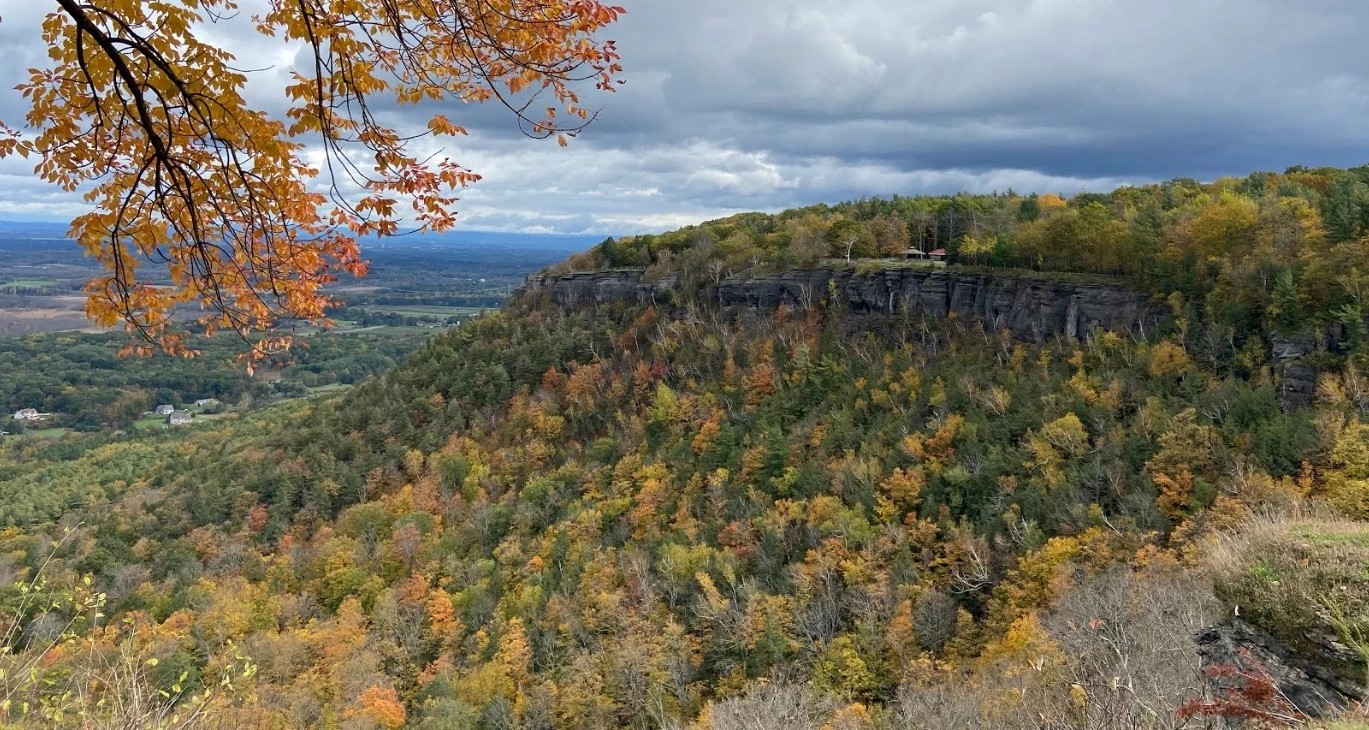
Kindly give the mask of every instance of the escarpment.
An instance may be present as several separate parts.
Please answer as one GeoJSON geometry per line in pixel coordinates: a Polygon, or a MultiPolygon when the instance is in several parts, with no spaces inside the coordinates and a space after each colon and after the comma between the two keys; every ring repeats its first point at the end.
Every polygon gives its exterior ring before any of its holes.
{"type": "MultiPolygon", "coordinates": [[[[1155,331],[1166,314],[1166,307],[1145,293],[1115,285],[956,270],[893,267],[859,270],[824,267],[763,274],[734,276],[703,287],[694,297],[725,309],[793,307],[801,310],[820,305],[847,307],[852,312],[911,313],[941,318],[952,315],[977,321],[992,331],[1006,330],[1019,340],[1040,341],[1059,335],[1078,338],[1097,328],[1146,336],[1155,331]]],[[[569,306],[632,300],[661,304],[678,303],[684,295],[673,277],[649,281],[644,270],[619,269],[582,273],[533,275],[523,290],[533,296],[545,294],[560,305],[569,306]]]]}
{"type": "Polygon", "coordinates": [[[599,271],[558,274],[541,273],[529,277],[521,290],[521,294],[534,296],[546,294],[558,305],[571,306],[608,303],[631,300],[652,302],[664,298],[674,291],[676,282],[673,277],[654,281],[645,281],[645,269],[611,269],[599,271]]]}

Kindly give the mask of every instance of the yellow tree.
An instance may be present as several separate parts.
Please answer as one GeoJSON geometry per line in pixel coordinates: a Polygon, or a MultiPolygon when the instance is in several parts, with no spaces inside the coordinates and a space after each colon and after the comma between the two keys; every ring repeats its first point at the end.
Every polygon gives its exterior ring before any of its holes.
{"type": "MultiPolygon", "coordinates": [[[[105,271],[88,285],[87,314],[103,326],[124,323],[150,346],[184,352],[183,334],[172,327],[172,311],[185,305],[205,310],[199,322],[207,332],[226,328],[249,334],[282,317],[320,320],[329,301],[320,289],[342,272],[365,273],[356,238],[392,234],[405,225],[438,232],[452,226],[456,191],[479,178],[420,140],[466,133],[441,114],[430,115],[422,129],[394,126],[389,107],[426,102],[499,102],[511,109],[525,134],[565,141],[593,118],[579,94],[590,87],[610,91],[621,68],[613,42],[600,35],[624,10],[595,0],[272,0],[251,20],[256,30],[305,58],[284,91],[289,102],[283,114],[274,115],[247,103],[248,76],[229,49],[206,42],[208,25],[243,21],[234,0],[58,0],[41,27],[51,60],[18,88],[31,105],[24,130],[0,123],[0,155],[34,158],[37,176],[68,191],[80,191],[93,209],[72,221],[72,237],[105,271]]],[[[268,337],[259,350],[286,344],[268,337]]]]}

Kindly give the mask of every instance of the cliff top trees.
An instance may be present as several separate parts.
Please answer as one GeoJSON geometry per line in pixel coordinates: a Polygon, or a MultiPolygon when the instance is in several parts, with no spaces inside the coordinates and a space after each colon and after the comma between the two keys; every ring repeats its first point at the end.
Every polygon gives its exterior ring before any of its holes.
{"type": "Polygon", "coordinates": [[[249,75],[230,50],[204,40],[206,25],[226,22],[239,12],[234,0],[59,0],[42,25],[51,64],[34,70],[20,89],[32,105],[26,119],[31,134],[0,124],[0,154],[34,158],[37,176],[66,190],[81,190],[93,209],[72,221],[75,239],[106,271],[89,286],[88,314],[101,325],[124,322],[150,345],[176,352],[185,345],[170,327],[174,307],[199,304],[205,329],[259,330],[280,316],[320,319],[328,302],[319,289],[340,272],[363,273],[356,237],[395,233],[404,221],[437,231],[453,225],[454,192],[479,177],[415,140],[466,133],[439,113],[420,130],[400,128],[392,107],[428,101],[500,102],[514,112],[522,131],[533,137],[557,136],[562,144],[592,118],[578,95],[584,85],[610,91],[620,67],[613,43],[597,36],[624,11],[596,0],[389,0],[372,4],[334,0],[271,0],[264,14],[251,17],[257,31],[303,50],[301,67],[292,70],[283,114],[255,108],[244,97],[249,75]]]}

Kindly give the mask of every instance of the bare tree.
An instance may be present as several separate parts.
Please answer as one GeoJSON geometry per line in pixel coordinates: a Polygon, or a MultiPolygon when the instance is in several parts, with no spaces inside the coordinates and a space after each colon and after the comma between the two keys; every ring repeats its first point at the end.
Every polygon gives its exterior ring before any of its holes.
{"type": "Polygon", "coordinates": [[[1178,711],[1187,699],[1203,696],[1206,689],[1194,635],[1213,621],[1216,603],[1207,584],[1185,574],[1117,572],[1087,581],[1064,597],[1041,622],[1051,641],[1059,647],[1060,665],[1042,665],[1024,673],[1005,672],[999,667],[904,682],[891,706],[894,727],[916,729],[1012,729],[1069,728],[1079,730],[1169,730],[1223,727],[1220,720],[1180,718],[1178,711]]]}
{"type": "Polygon", "coordinates": [[[818,695],[807,687],[791,684],[762,684],[742,696],[724,701],[711,707],[708,716],[707,730],[820,730],[837,707],[834,702],[818,695]]]}

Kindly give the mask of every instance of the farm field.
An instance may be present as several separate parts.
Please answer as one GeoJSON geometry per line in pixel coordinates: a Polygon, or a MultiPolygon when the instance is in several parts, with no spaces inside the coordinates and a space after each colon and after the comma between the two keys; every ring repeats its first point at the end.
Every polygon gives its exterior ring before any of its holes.
{"type": "MultiPolygon", "coordinates": [[[[462,234],[411,238],[366,248],[366,255],[373,269],[366,279],[341,281],[329,289],[343,302],[373,316],[445,319],[455,316],[463,320],[498,306],[527,274],[593,242],[590,238],[540,238],[528,240],[494,234],[462,234]]],[[[75,331],[100,332],[85,316],[82,286],[100,271],[66,238],[66,224],[54,223],[37,232],[30,226],[8,230],[0,225],[0,338],[38,333],[75,331]]],[[[408,326],[396,330],[367,328],[363,331],[387,334],[426,332],[427,328],[408,326]]],[[[355,317],[338,310],[339,333],[355,317]]],[[[363,329],[365,324],[395,326],[405,322],[371,321],[350,329],[363,329]]],[[[293,332],[306,335],[312,328],[294,323],[293,332]]],[[[184,317],[198,313],[189,309],[184,317]]]]}
{"type": "Polygon", "coordinates": [[[370,304],[363,308],[375,312],[395,314],[403,316],[447,318],[453,316],[464,318],[472,316],[476,316],[489,309],[485,307],[474,307],[427,305],[398,305],[370,304]]]}
{"type": "Polygon", "coordinates": [[[335,394],[347,391],[354,387],[352,384],[334,383],[325,385],[307,388],[309,396],[323,396],[335,394]]]}
{"type": "Polygon", "coordinates": [[[11,284],[0,285],[0,336],[17,336],[42,332],[75,331],[96,332],[105,331],[93,324],[84,313],[85,297],[77,294],[38,296],[26,296],[16,293],[26,291],[11,284]]]}
{"type": "Polygon", "coordinates": [[[17,279],[0,283],[0,293],[14,293],[20,290],[27,289],[48,287],[56,285],[58,282],[52,279],[17,279]]]}
{"type": "MultiPolygon", "coordinates": [[[[417,332],[426,331],[423,327],[400,326],[394,325],[379,325],[360,327],[353,325],[347,326],[340,326],[329,331],[339,334],[365,334],[395,337],[413,336],[417,332]]],[[[434,331],[447,325],[443,325],[427,331],[434,331]]]]}
{"type": "Polygon", "coordinates": [[[150,416],[139,419],[132,424],[133,429],[139,431],[155,430],[160,429],[166,426],[166,417],[150,416]]]}

